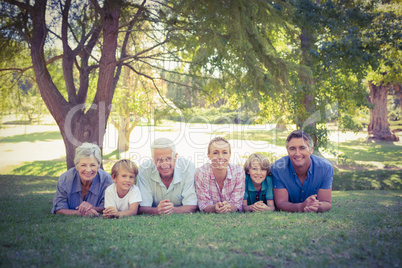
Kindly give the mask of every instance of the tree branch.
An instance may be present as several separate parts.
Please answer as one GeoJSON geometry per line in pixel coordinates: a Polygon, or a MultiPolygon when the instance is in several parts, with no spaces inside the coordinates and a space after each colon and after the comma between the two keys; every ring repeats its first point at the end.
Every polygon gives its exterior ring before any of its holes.
{"type": "Polygon", "coordinates": [[[10,4],[18,7],[22,9],[26,10],[30,12],[33,8],[33,7],[28,4],[26,4],[26,3],[13,0],[3,0],[6,2],[10,4]]]}
{"type": "MultiPolygon", "coordinates": [[[[16,71],[22,73],[33,68],[32,64],[31,66],[23,68],[18,68],[14,67],[8,68],[4,68],[0,69],[0,72],[7,71],[16,71]]],[[[50,64],[59,59],[61,59],[63,58],[63,54],[56,56],[50,59],[46,62],[46,65],[50,64]]]]}
{"type": "Polygon", "coordinates": [[[155,82],[155,78],[152,77],[140,72],[136,70],[131,66],[130,65],[126,65],[127,67],[138,75],[142,76],[150,80],[151,80],[152,83],[154,87],[157,91],[159,95],[163,101],[166,105],[174,110],[176,110],[177,109],[173,107],[167,103],[165,99],[162,95],[158,87],[155,82]]]}

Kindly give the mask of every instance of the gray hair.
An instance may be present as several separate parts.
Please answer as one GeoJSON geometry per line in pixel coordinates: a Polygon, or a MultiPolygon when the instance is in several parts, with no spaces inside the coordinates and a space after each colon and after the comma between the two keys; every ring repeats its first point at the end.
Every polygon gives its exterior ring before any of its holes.
{"type": "Polygon", "coordinates": [[[84,143],[78,147],[77,147],[75,151],[74,163],[75,167],[81,159],[86,158],[93,156],[97,159],[99,165],[100,165],[102,160],[101,151],[98,145],[86,142],[84,143]]]}
{"type": "Polygon", "coordinates": [[[307,133],[302,130],[296,130],[289,134],[286,140],[286,148],[288,148],[288,144],[291,139],[294,138],[302,138],[306,141],[309,148],[310,149],[312,149],[314,146],[314,144],[312,139],[307,133]]]}
{"type": "Polygon", "coordinates": [[[154,150],[157,149],[171,149],[173,155],[176,155],[176,148],[174,142],[167,138],[158,138],[160,139],[156,139],[151,145],[151,154],[153,158],[154,156],[154,150]]]}

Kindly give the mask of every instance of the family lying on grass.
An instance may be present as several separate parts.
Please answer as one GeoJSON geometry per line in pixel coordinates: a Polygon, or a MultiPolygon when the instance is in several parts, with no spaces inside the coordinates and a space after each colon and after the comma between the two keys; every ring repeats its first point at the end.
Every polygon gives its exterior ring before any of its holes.
{"type": "Polygon", "coordinates": [[[193,163],[181,157],[176,152],[175,146],[171,140],[164,138],[157,139],[151,146],[152,159],[143,162],[139,168],[130,160],[124,159],[115,163],[110,174],[100,169],[101,159],[101,149],[95,144],[85,143],[77,148],[74,161],[75,167],[62,174],[59,178],[51,212],[64,215],[96,216],[102,213],[104,218],[114,218],[132,215],[139,213],[160,215],[165,214],[194,212],[198,210],[208,213],[223,213],[241,211],[255,212],[280,210],[294,212],[322,212],[330,210],[333,173],[333,167],[328,161],[312,154],[314,149],[311,137],[300,129],[291,133],[286,140],[286,147],[288,155],[276,161],[271,167],[268,158],[262,154],[251,154],[242,168],[229,163],[231,155],[231,147],[228,141],[220,136],[211,140],[208,146],[207,155],[210,161],[196,170],[193,163]],[[137,177],[137,185],[133,185],[137,177]]]}

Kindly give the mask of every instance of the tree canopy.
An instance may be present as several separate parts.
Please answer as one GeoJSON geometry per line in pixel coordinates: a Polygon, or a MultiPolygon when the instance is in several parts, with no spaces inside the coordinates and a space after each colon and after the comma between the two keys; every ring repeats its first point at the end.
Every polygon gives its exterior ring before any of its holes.
{"type": "Polygon", "coordinates": [[[152,0],[134,1],[59,0],[51,1],[44,0],[30,1],[5,0],[0,5],[1,26],[0,32],[2,56],[16,55],[21,49],[29,48],[36,82],[44,102],[60,128],[66,147],[68,167],[72,167],[75,148],[83,142],[93,142],[101,146],[115,91],[118,86],[123,67],[150,83],[159,94],[161,82],[183,87],[204,97],[206,103],[213,103],[223,96],[236,108],[258,103],[262,116],[276,122],[284,121],[293,123],[299,127],[309,127],[316,138],[325,137],[325,129],[320,130],[324,122],[338,118],[342,122],[351,122],[345,119],[357,107],[368,106],[367,89],[363,82],[369,72],[387,74],[375,81],[400,81],[401,30],[400,13],[392,11],[396,7],[399,11],[401,4],[390,0],[392,8],[377,1],[316,1],[308,0],[274,1],[252,0],[204,1],[191,0],[161,1],[152,0]],[[59,47],[60,55],[46,52],[59,47]],[[59,71],[51,69],[59,63],[59,71]],[[60,72],[64,79],[60,84],[60,72]]]}

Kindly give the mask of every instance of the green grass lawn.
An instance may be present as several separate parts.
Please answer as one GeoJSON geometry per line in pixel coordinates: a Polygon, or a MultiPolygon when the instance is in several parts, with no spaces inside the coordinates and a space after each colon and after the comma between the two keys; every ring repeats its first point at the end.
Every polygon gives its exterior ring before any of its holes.
{"type": "Polygon", "coordinates": [[[373,190],[369,191],[333,191],[333,207],[329,213],[286,213],[282,212],[260,213],[235,213],[224,215],[210,215],[202,213],[183,215],[157,216],[140,215],[121,219],[85,218],[55,215],[50,214],[57,178],[32,176],[0,175],[0,267],[7,267],[77,267],[119,266],[124,267],[322,267],[400,267],[402,253],[400,242],[402,238],[401,205],[402,191],[373,190]]]}
{"type": "MultiPolygon", "coordinates": [[[[9,175],[0,175],[0,267],[85,267],[111,266],[134,267],[289,267],[401,267],[402,251],[400,244],[402,231],[401,203],[402,191],[402,146],[381,142],[373,143],[362,139],[335,144],[341,157],[336,160],[333,188],[333,206],[329,213],[311,214],[275,212],[267,213],[235,213],[224,215],[211,215],[200,213],[184,215],[154,216],[142,215],[120,219],[86,218],[51,215],[52,198],[56,188],[57,177],[66,170],[65,160],[27,162],[11,169],[9,175]]],[[[250,131],[246,133],[231,133],[231,139],[265,140],[278,146],[284,146],[287,132],[276,131],[250,131]]],[[[24,141],[41,141],[59,139],[58,133],[51,132],[0,138],[0,143],[16,143],[24,141]]],[[[112,154],[104,156],[103,168],[108,172],[115,161],[112,154]]]]}

